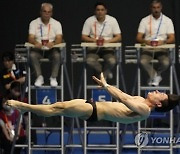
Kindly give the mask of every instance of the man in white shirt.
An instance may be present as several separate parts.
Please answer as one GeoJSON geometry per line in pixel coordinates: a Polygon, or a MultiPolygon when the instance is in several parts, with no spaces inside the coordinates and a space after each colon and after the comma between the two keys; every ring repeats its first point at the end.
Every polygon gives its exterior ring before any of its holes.
{"type": "MultiPolygon", "coordinates": [[[[100,2],[99,2],[95,4],[95,15],[92,16],[87,19],[84,24],[82,31],[82,41],[89,42],[95,42],[100,38],[104,39],[104,43],[113,43],[120,42],[121,40],[121,31],[118,24],[117,20],[113,17],[109,15],[107,15],[107,9],[105,4],[100,2]]],[[[111,78],[113,77],[111,71],[111,70],[114,66],[116,63],[116,58],[114,54],[113,49],[102,48],[99,48],[95,49],[89,49],[87,55],[87,64],[94,69],[95,69],[98,74],[103,71],[105,76],[106,77],[111,78]],[[104,60],[105,65],[103,67],[99,61],[98,60],[101,56],[104,60]]]]}
{"type": "MultiPolygon", "coordinates": [[[[171,44],[175,42],[174,29],[173,23],[172,23],[171,19],[166,16],[161,12],[162,10],[162,2],[159,0],[152,0],[150,8],[151,8],[151,14],[148,16],[142,19],[139,25],[138,33],[136,38],[138,42],[144,45],[154,45],[152,44],[154,41],[158,43],[155,45],[171,44]]],[[[151,86],[158,86],[161,80],[162,80],[161,73],[165,71],[169,66],[169,58],[168,51],[161,50],[161,51],[156,52],[156,53],[149,50],[145,50],[147,51],[142,51],[141,56],[140,62],[145,70],[146,70],[150,78],[148,81],[148,85],[151,86]],[[152,64],[150,64],[151,60],[153,59],[156,58],[159,62],[158,67],[155,71],[152,64]]]]}
{"type": "Polygon", "coordinates": [[[29,43],[33,44],[35,46],[34,47],[31,51],[30,55],[32,64],[35,70],[37,77],[36,81],[35,82],[35,86],[40,86],[44,83],[44,79],[42,75],[39,59],[43,57],[43,56],[47,56],[51,58],[52,64],[52,71],[50,79],[50,85],[53,86],[57,86],[58,84],[57,80],[55,79],[57,78],[60,65],[60,53],[59,49],[53,48],[53,46],[62,42],[62,28],[60,22],[52,18],[53,8],[52,4],[48,3],[43,3],[41,6],[40,17],[34,20],[30,23],[29,30],[29,35],[28,39],[29,43]]]}

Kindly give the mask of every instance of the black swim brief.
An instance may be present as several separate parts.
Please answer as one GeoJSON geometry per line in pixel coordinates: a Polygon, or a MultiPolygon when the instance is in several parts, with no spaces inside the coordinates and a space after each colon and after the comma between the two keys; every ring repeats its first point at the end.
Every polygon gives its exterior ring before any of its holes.
{"type": "Polygon", "coordinates": [[[91,101],[87,101],[84,103],[88,103],[92,105],[93,109],[92,115],[85,121],[89,122],[94,122],[98,121],[97,114],[96,102],[91,101]]]}

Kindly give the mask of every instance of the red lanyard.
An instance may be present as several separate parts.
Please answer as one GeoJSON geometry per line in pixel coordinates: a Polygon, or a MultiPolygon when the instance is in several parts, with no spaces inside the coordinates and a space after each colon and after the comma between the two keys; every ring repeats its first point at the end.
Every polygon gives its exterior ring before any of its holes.
{"type": "Polygon", "coordinates": [[[50,30],[50,23],[48,26],[48,38],[49,40],[50,30]]]}
{"type": "MultiPolygon", "coordinates": [[[[97,22],[95,20],[94,27],[94,37],[96,40],[97,34],[97,22]]],[[[104,23],[100,34],[99,37],[101,37],[104,30],[105,26],[106,23],[104,23]]]]}
{"type": "Polygon", "coordinates": [[[150,21],[149,26],[150,24],[149,28],[150,38],[152,35],[152,18],[150,14],[150,21]]]}
{"type": "Polygon", "coordinates": [[[11,129],[10,124],[9,126],[9,121],[5,113],[4,114],[5,123],[6,123],[8,128],[11,129]]]}
{"type": "Polygon", "coordinates": [[[95,20],[94,27],[94,37],[96,40],[97,32],[96,22],[95,20]]]}
{"type": "MultiPolygon", "coordinates": [[[[43,32],[42,23],[40,26],[40,31],[42,39],[43,37],[43,32]]],[[[50,30],[50,24],[48,24],[48,38],[49,40],[50,30]]]]}
{"type": "MultiPolygon", "coordinates": [[[[162,21],[163,15],[161,15],[161,17],[158,27],[156,34],[154,38],[156,39],[159,32],[162,21]]],[[[152,35],[152,15],[150,15],[150,22],[149,25],[150,23],[149,28],[150,38],[152,35]]]]}

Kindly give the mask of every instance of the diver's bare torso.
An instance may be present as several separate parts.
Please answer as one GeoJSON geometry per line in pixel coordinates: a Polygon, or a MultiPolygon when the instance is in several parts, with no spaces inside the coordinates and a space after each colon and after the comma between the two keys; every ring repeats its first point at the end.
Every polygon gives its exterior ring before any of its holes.
{"type": "Polygon", "coordinates": [[[123,103],[117,102],[96,102],[97,110],[98,120],[102,120],[102,119],[111,121],[118,122],[126,124],[140,121],[146,119],[149,115],[150,113],[150,109],[146,104],[142,103],[145,99],[139,96],[134,96],[134,103],[141,103],[141,105],[145,108],[149,108],[147,109],[149,112],[146,116],[143,116],[131,110],[125,105],[123,103]]]}

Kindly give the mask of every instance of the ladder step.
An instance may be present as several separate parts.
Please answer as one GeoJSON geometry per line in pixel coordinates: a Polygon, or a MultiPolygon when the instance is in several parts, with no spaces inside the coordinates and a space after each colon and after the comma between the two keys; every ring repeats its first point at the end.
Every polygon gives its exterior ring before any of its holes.
{"type": "Polygon", "coordinates": [[[43,148],[39,147],[37,148],[31,148],[31,150],[43,150],[54,151],[58,151],[63,149],[61,148],[43,148]]]}
{"type": "Polygon", "coordinates": [[[153,148],[155,149],[151,148],[150,148],[148,149],[141,149],[141,151],[170,151],[170,149],[169,149],[162,148],[158,149],[153,148]]]}
{"type": "Polygon", "coordinates": [[[93,149],[100,150],[117,150],[117,145],[109,145],[105,144],[105,145],[100,144],[98,145],[99,144],[95,145],[91,144],[89,146],[88,144],[86,148],[90,150],[92,149],[93,151],[93,149]]]}
{"type": "Polygon", "coordinates": [[[107,147],[88,147],[85,149],[92,150],[117,150],[117,148],[107,147]]]}
{"type": "Polygon", "coordinates": [[[170,90],[170,87],[168,86],[166,87],[164,86],[160,87],[162,86],[155,87],[145,86],[141,86],[140,89],[143,90],[170,90]]]}
{"type": "MultiPolygon", "coordinates": [[[[87,85],[86,88],[89,89],[98,89],[100,87],[97,85],[87,85]]],[[[113,85],[111,86],[117,87],[117,85],[113,85]]]]}
{"type": "MultiPolygon", "coordinates": [[[[144,151],[146,150],[147,151],[154,151],[152,150],[161,151],[165,151],[170,150],[170,146],[145,146],[147,147],[139,148],[144,151]]],[[[123,145],[123,148],[138,148],[137,145],[136,145],[126,144],[128,145],[123,145]]],[[[180,148],[180,144],[179,146],[176,148],[180,148]]],[[[174,149],[174,146],[173,147],[174,149]]]]}
{"type": "Polygon", "coordinates": [[[123,148],[137,148],[137,146],[135,145],[125,144],[127,145],[123,145],[123,148]]]}
{"type": "MultiPolygon", "coordinates": [[[[131,53],[137,54],[137,50],[135,49],[126,49],[125,52],[125,54],[131,53]]],[[[125,56],[126,56],[127,55],[125,55],[125,56]]]]}
{"type": "Polygon", "coordinates": [[[141,130],[148,130],[161,131],[170,131],[172,129],[168,128],[138,128],[141,130]]]}
{"type": "Polygon", "coordinates": [[[23,145],[19,144],[16,144],[15,147],[28,147],[28,145],[22,144],[23,145]]]}
{"type": "Polygon", "coordinates": [[[61,146],[59,145],[49,145],[41,144],[43,145],[39,144],[32,145],[33,148],[40,148],[38,147],[45,148],[61,148],[61,146]]]}
{"type": "Polygon", "coordinates": [[[173,145],[173,148],[180,148],[180,144],[176,144],[178,145],[173,145]]]}
{"type": "Polygon", "coordinates": [[[134,58],[135,60],[135,57],[137,61],[137,55],[125,55],[126,60],[127,59],[130,58],[130,59],[134,58]]]}
{"type": "Polygon", "coordinates": [[[65,145],[65,147],[70,148],[82,148],[83,146],[84,145],[72,144],[67,144],[69,145],[65,145]]]}
{"type": "Polygon", "coordinates": [[[88,131],[89,130],[116,130],[118,128],[116,127],[86,127],[88,131]]]}
{"type": "Polygon", "coordinates": [[[55,151],[60,150],[63,148],[59,145],[34,145],[29,149],[36,150],[52,150],[55,151]]]}
{"type": "Polygon", "coordinates": [[[137,62],[137,60],[131,59],[126,59],[125,62],[126,64],[131,63],[136,64],[137,62]]]}
{"type": "Polygon", "coordinates": [[[170,146],[147,146],[139,149],[141,149],[141,151],[170,151],[171,150],[170,146]]]}
{"type": "Polygon", "coordinates": [[[61,130],[63,128],[57,127],[31,127],[32,130],[61,130]]]}
{"type": "Polygon", "coordinates": [[[38,87],[34,86],[31,86],[31,89],[61,89],[62,87],[63,86],[58,86],[54,87],[50,86],[42,86],[38,87]]]}

